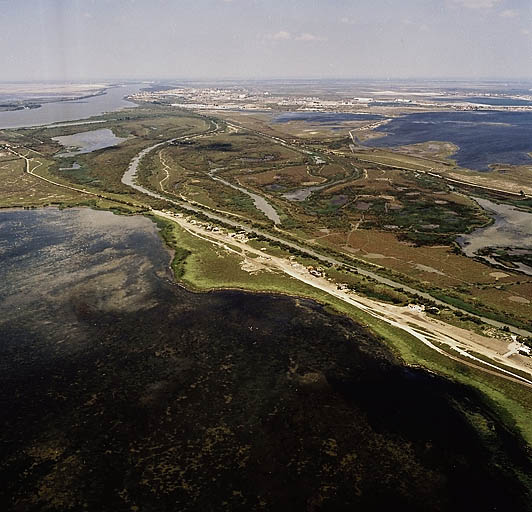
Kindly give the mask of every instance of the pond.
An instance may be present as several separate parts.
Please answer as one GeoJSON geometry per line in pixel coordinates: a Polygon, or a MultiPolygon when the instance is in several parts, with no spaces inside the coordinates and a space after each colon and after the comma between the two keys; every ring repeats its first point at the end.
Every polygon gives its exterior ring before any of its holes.
{"type": "Polygon", "coordinates": [[[70,135],[53,137],[52,139],[58,142],[68,149],[75,149],[56,155],[59,157],[70,157],[91,152],[109,147],[116,146],[127,139],[115,136],[111,129],[104,128],[91,131],[80,132],[75,134],[70,135]]]}

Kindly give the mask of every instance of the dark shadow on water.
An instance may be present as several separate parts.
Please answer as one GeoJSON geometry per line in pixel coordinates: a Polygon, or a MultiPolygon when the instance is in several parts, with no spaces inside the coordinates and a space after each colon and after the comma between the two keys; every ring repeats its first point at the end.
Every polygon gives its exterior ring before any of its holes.
{"type": "MultiPolygon", "coordinates": [[[[169,260],[148,220],[115,217],[98,239],[82,213],[65,212],[59,224],[57,214],[18,217],[28,231],[51,225],[55,251],[48,254],[51,267],[70,279],[42,290],[22,287],[24,298],[11,286],[3,297],[10,308],[0,306],[1,440],[1,469],[3,510],[139,510],[143,511],[292,510],[529,510],[525,486],[517,476],[532,472],[523,441],[505,427],[493,409],[480,394],[419,369],[405,368],[376,338],[347,318],[331,314],[310,300],[229,291],[193,294],[171,283],[164,269],[169,260]],[[101,253],[113,256],[103,266],[101,253]],[[124,276],[119,262],[129,265],[124,276]],[[102,249],[98,256],[93,249],[95,243],[102,249]]],[[[18,256],[1,276],[9,284],[22,267],[29,279],[49,274],[50,266],[40,266],[27,254],[18,256]]],[[[0,233],[6,233],[5,214],[0,214],[0,233]]],[[[45,240],[32,249],[42,255],[45,240]]]]}

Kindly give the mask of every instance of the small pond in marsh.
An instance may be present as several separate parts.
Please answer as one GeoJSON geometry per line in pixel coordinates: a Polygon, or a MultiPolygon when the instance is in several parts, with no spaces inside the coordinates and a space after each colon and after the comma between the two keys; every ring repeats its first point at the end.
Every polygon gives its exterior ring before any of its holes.
{"type": "Polygon", "coordinates": [[[70,135],[52,137],[52,140],[56,141],[69,150],[55,156],[62,157],[72,157],[78,155],[92,152],[101,149],[118,145],[127,139],[115,136],[111,129],[105,128],[81,132],[70,135]]]}
{"type": "Polygon", "coordinates": [[[496,413],[478,393],[418,369],[404,367],[379,340],[347,318],[332,314],[310,300],[229,290],[194,294],[174,284],[168,270],[170,258],[151,220],[86,209],[0,211],[0,433],[2,446],[0,502],[3,510],[95,510],[99,511],[296,510],[528,510],[530,502],[518,475],[532,473],[522,440],[504,427],[496,413]]]}

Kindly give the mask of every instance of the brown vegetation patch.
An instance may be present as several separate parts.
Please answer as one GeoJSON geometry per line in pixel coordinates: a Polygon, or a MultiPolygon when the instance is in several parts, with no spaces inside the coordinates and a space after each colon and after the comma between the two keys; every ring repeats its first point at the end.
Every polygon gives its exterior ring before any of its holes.
{"type": "Polygon", "coordinates": [[[274,169],[263,172],[257,173],[243,177],[242,181],[252,184],[261,185],[268,185],[276,183],[291,185],[299,185],[310,180],[317,183],[323,182],[325,180],[317,176],[311,176],[308,171],[306,165],[295,165],[297,166],[284,167],[280,169],[274,169]]]}

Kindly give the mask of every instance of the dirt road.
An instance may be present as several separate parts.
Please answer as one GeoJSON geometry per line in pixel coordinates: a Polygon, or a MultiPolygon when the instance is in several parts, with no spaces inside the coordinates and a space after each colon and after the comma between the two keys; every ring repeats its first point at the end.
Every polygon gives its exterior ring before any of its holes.
{"type": "MultiPolygon", "coordinates": [[[[258,256],[266,267],[273,268],[358,308],[367,313],[407,332],[435,351],[447,357],[528,386],[532,388],[532,363],[530,359],[513,352],[511,356],[507,354],[511,348],[507,342],[487,337],[434,320],[423,313],[417,313],[408,308],[390,305],[344,290],[338,290],[335,283],[330,282],[326,279],[310,275],[304,267],[286,259],[266,255],[244,243],[233,238],[224,232],[213,233],[196,223],[191,223],[181,214],[171,214],[163,211],[153,210],[154,214],[176,222],[190,233],[229,250],[229,245],[239,247],[242,256],[246,259],[246,253],[258,256]],[[469,352],[473,352],[488,359],[492,362],[486,361],[469,352]],[[512,369],[525,373],[529,378],[515,373],[512,369]],[[511,369],[503,368],[497,365],[497,360],[511,369]],[[445,345],[446,350],[442,349],[439,344],[445,345]]],[[[135,183],[136,170],[142,156],[156,147],[163,146],[164,142],[141,151],[133,160],[123,178],[123,182],[144,193],[183,206],[181,202],[170,200],[135,183]]],[[[43,163],[36,160],[37,166],[31,167],[33,159],[11,148],[6,148],[26,161],[26,172],[46,182],[71,190],[100,197],[103,195],[82,189],[62,184],[38,175],[33,171],[43,163]]],[[[216,214],[208,214],[214,220],[220,220],[248,232],[251,230],[216,214]]],[[[312,251],[268,234],[267,238],[285,243],[312,255],[312,251]]],[[[192,214],[203,210],[187,204],[185,206],[192,214]]],[[[315,253],[320,260],[333,260],[332,263],[340,263],[335,260],[315,253]]],[[[382,283],[389,280],[376,275],[382,283]]],[[[371,273],[358,271],[364,274],[371,273]]]]}
{"type": "Polygon", "coordinates": [[[318,277],[310,274],[304,266],[290,260],[269,255],[248,245],[243,241],[234,238],[224,231],[213,232],[197,222],[192,222],[183,215],[157,211],[152,212],[176,223],[191,234],[231,252],[236,252],[248,260],[247,264],[253,266],[257,258],[261,266],[285,273],[289,276],[354,306],[371,315],[410,334],[438,353],[450,358],[523,384],[532,387],[532,360],[513,352],[512,356],[503,358],[508,352],[510,344],[506,341],[487,337],[441,322],[430,317],[423,312],[417,312],[408,307],[401,307],[376,301],[348,290],[338,290],[336,283],[328,281],[325,277],[318,277]],[[527,378],[511,370],[514,369],[531,377],[527,378]],[[497,360],[510,369],[497,365],[497,360]],[[492,362],[486,361],[471,352],[488,359],[492,362]],[[254,255],[253,259],[247,255],[254,255]]]}

